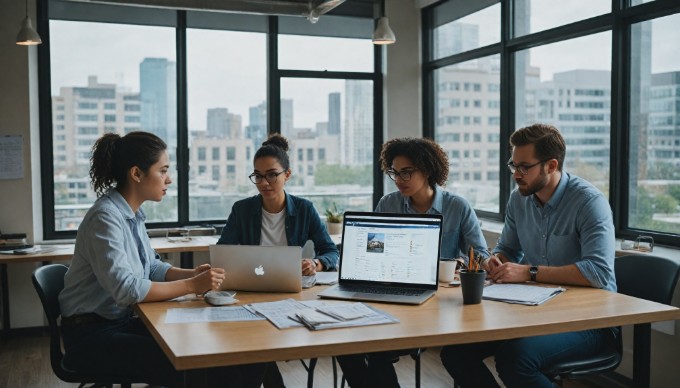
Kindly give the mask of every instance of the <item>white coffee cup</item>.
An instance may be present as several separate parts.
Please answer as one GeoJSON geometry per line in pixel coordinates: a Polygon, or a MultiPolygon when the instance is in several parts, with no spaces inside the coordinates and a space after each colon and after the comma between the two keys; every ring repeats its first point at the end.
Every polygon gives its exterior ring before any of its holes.
{"type": "Polygon", "coordinates": [[[439,279],[438,277],[439,282],[443,282],[448,283],[452,282],[454,280],[455,272],[457,261],[450,259],[440,259],[439,264],[439,279]]]}

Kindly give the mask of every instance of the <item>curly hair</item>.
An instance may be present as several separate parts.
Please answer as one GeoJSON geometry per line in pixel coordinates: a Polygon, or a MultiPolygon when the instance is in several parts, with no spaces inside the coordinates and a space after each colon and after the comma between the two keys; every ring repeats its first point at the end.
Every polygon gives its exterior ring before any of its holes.
{"type": "Polygon", "coordinates": [[[289,147],[287,139],[283,136],[277,133],[272,133],[257,151],[254,156],[253,161],[254,161],[262,157],[266,157],[268,156],[276,158],[279,162],[284,170],[288,170],[290,167],[290,163],[288,153],[289,147]]]}
{"type": "Polygon", "coordinates": [[[417,169],[427,176],[429,185],[434,188],[435,185],[444,186],[448,178],[449,166],[447,155],[440,145],[428,138],[410,138],[397,138],[390,140],[383,145],[380,156],[381,170],[384,172],[391,168],[393,160],[398,156],[403,156],[409,158],[417,169]]]}
{"type": "Polygon", "coordinates": [[[98,197],[115,184],[117,188],[122,189],[127,185],[127,172],[135,165],[145,172],[160,159],[161,154],[167,149],[166,143],[155,135],[147,132],[135,131],[123,136],[113,133],[106,133],[97,140],[92,149],[89,174],[93,188],[98,197]]]}

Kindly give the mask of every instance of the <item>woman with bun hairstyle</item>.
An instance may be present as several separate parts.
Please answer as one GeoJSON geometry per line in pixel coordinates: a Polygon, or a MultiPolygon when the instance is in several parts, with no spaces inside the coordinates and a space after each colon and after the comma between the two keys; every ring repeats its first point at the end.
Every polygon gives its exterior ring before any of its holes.
{"type": "Polygon", "coordinates": [[[98,198],[85,216],[78,229],[73,259],[64,279],[64,287],[59,296],[62,319],[61,323],[65,350],[64,365],[85,375],[94,374],[117,375],[137,382],[170,387],[183,386],[185,377],[194,386],[218,386],[228,384],[238,387],[259,387],[264,373],[264,363],[232,367],[214,368],[207,372],[190,372],[187,376],[175,370],[159,346],[139,319],[133,315],[133,304],[166,300],[191,293],[202,293],[219,288],[225,276],[224,270],[205,264],[192,269],[180,269],[163,262],[151,246],[144,223],[146,218],[141,206],[148,200],[160,202],[172,181],[168,172],[170,167],[166,144],[154,134],[143,132],[132,132],[122,137],[113,133],[104,134],[93,146],[90,170],[91,182],[98,198]]]}
{"type": "MultiPolygon", "coordinates": [[[[285,184],[292,175],[288,153],[288,140],[279,134],[271,134],[254,155],[254,171],[249,177],[258,189],[259,194],[239,201],[234,204],[220,238],[217,244],[275,246],[304,246],[309,239],[314,243],[315,256],[311,258],[303,258],[301,266],[301,275],[313,275],[319,271],[336,271],[339,258],[338,249],[331,239],[311,201],[288,194],[285,190],[285,184]]],[[[267,368],[264,383],[265,388],[284,387],[283,379],[275,363],[270,363],[267,368]]]]}
{"type": "Polygon", "coordinates": [[[301,271],[303,275],[312,275],[319,271],[327,271],[336,270],[339,257],[338,249],[332,241],[311,201],[288,194],[285,190],[285,184],[292,175],[288,153],[288,141],[279,134],[271,134],[254,155],[254,171],[249,177],[258,189],[259,194],[239,201],[234,204],[220,238],[217,244],[275,246],[298,246],[303,247],[309,239],[314,243],[315,257],[302,259],[301,271]]]}

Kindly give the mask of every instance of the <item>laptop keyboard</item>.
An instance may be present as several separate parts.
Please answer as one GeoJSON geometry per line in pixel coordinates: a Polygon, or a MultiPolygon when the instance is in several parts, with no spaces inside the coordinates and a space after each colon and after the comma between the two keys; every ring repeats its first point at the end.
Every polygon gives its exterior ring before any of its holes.
{"type": "Polygon", "coordinates": [[[378,286],[344,285],[340,285],[339,289],[343,291],[381,295],[394,295],[413,296],[417,296],[421,295],[427,291],[421,289],[407,288],[388,287],[378,286]]]}

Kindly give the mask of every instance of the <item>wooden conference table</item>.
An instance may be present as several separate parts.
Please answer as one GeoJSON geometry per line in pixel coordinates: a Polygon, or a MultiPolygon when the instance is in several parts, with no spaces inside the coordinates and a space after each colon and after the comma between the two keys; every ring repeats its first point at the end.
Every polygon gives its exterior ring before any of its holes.
{"type": "MultiPolygon", "coordinates": [[[[680,309],[673,307],[602,290],[582,287],[568,287],[568,291],[538,306],[524,306],[484,300],[480,305],[463,305],[460,288],[440,288],[435,297],[421,306],[412,306],[374,303],[374,306],[398,318],[401,323],[393,324],[314,331],[303,328],[278,329],[267,321],[228,322],[165,324],[166,311],[170,308],[207,307],[203,301],[146,303],[136,305],[137,312],[176,369],[183,370],[242,364],[422,347],[430,347],[523,337],[625,325],[635,325],[634,377],[635,387],[648,387],[650,382],[650,358],[651,322],[680,319],[680,309]]],[[[241,304],[292,298],[300,300],[314,299],[322,287],[315,287],[297,294],[237,293],[241,304]]]]}

